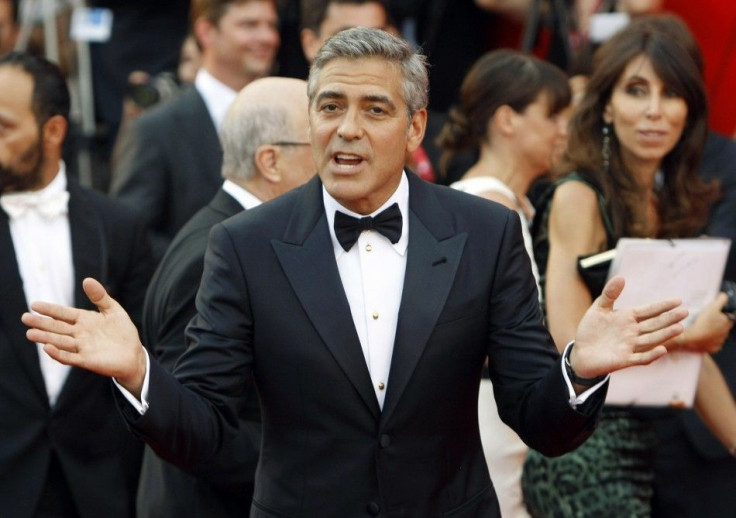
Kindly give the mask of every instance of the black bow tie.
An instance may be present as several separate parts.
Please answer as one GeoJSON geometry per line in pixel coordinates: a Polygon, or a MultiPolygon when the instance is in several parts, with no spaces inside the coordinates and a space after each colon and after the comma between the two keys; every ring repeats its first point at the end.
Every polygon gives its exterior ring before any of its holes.
{"type": "Polygon", "coordinates": [[[387,238],[394,244],[400,239],[402,231],[402,216],[398,204],[395,203],[374,217],[355,218],[339,211],[335,212],[334,228],[337,239],[345,251],[349,251],[358,239],[361,232],[365,230],[373,230],[379,232],[387,238]]]}

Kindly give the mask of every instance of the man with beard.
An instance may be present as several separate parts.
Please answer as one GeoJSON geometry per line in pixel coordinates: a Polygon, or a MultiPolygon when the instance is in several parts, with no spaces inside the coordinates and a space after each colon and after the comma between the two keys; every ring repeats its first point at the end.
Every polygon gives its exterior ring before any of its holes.
{"type": "Polygon", "coordinates": [[[28,309],[29,302],[41,296],[69,303],[86,304],[79,286],[82,278],[92,274],[101,275],[106,286],[115,291],[136,320],[140,319],[145,289],[151,270],[150,251],[142,223],[108,198],[84,188],[69,179],[61,154],[68,126],[69,93],[60,70],[49,61],[13,51],[0,58],[0,318],[0,506],[3,516],[43,517],[134,517],[134,501],[142,448],[128,433],[116,413],[108,381],[102,377],[54,362],[26,339],[24,326],[18,324],[19,316],[28,309]]]}

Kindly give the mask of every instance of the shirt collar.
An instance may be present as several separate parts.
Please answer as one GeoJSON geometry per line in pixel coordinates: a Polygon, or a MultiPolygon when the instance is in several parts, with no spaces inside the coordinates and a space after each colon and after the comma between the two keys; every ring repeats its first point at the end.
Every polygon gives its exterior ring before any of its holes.
{"type": "Polygon", "coordinates": [[[226,178],[222,186],[223,190],[230,195],[247,210],[247,209],[251,209],[261,204],[263,202],[254,195],[236,183],[226,178]]]}
{"type": "MultiPolygon", "coordinates": [[[[403,256],[406,252],[408,245],[408,227],[409,185],[405,170],[403,171],[399,185],[396,190],[386,202],[376,210],[368,215],[373,217],[394,203],[398,203],[402,216],[402,232],[399,241],[392,246],[396,252],[403,256]]],[[[333,197],[329,194],[323,185],[322,189],[323,195],[323,201],[330,234],[334,249],[337,257],[346,252],[342,247],[337,239],[334,228],[335,211],[339,210],[351,216],[359,218],[366,216],[366,215],[356,213],[344,207],[333,197]]]]}
{"type": "Polygon", "coordinates": [[[221,126],[228,109],[237,96],[237,92],[217,79],[204,68],[200,68],[196,75],[194,83],[195,87],[202,97],[216,129],[219,136],[221,126]]]}

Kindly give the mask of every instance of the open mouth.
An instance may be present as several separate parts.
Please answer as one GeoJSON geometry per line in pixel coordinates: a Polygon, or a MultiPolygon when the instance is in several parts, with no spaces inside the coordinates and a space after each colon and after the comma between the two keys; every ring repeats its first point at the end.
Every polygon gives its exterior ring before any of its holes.
{"type": "Polygon", "coordinates": [[[337,153],[333,155],[333,160],[338,166],[346,168],[351,168],[357,166],[363,162],[363,158],[357,155],[352,154],[348,153],[337,153]]]}

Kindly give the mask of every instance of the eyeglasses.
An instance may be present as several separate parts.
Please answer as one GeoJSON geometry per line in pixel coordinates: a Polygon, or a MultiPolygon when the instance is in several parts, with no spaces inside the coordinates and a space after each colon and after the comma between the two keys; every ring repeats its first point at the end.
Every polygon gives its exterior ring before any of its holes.
{"type": "Polygon", "coordinates": [[[311,146],[311,143],[307,142],[282,141],[278,141],[278,142],[271,143],[271,145],[278,146],[311,146]]]}

